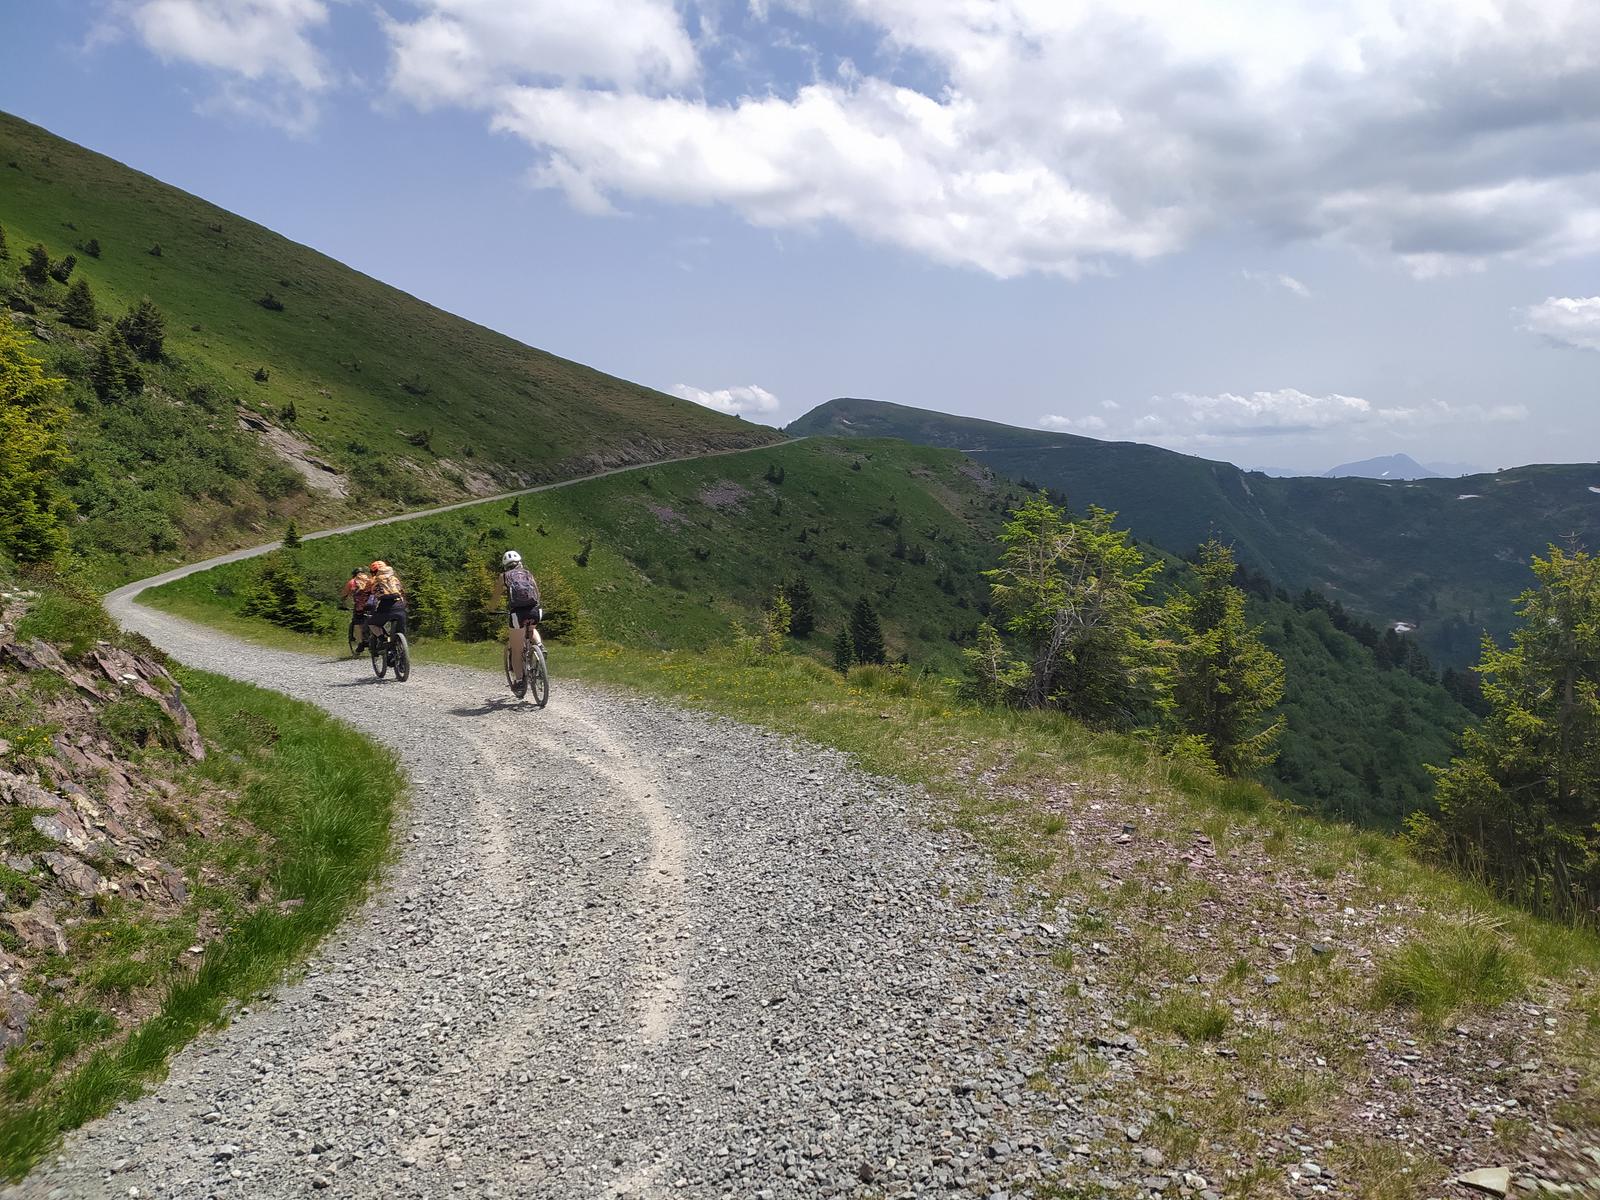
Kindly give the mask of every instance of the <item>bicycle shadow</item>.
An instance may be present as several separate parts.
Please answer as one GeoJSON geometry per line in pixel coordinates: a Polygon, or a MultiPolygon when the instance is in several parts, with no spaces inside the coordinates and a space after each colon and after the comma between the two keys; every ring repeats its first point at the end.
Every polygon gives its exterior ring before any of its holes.
{"type": "Polygon", "coordinates": [[[497,696],[486,699],[482,706],[474,708],[460,707],[447,710],[450,715],[465,717],[478,717],[528,706],[531,702],[510,696],[497,696]]]}
{"type": "Polygon", "coordinates": [[[328,686],[339,688],[356,686],[360,687],[377,685],[389,681],[369,675],[369,676],[331,684],[328,686]]]}

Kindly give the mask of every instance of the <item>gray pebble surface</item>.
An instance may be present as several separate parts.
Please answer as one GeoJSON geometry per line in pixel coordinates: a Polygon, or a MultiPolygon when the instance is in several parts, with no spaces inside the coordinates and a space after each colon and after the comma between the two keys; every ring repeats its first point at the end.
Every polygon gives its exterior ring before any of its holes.
{"type": "Polygon", "coordinates": [[[396,750],[413,785],[396,825],[397,859],[370,901],[318,949],[303,974],[177,1056],[166,1080],[75,1135],[8,1197],[526,1197],[1031,1195],[1042,1179],[1103,1186],[1083,1155],[1102,1122],[1079,1097],[1028,1083],[1072,1034],[1056,1013],[1061,986],[1012,890],[961,835],[928,824],[925,797],[854,770],[841,755],[722,719],[567,682],[553,653],[554,696],[544,711],[512,701],[501,677],[419,661],[409,682],[376,681],[366,665],[251,647],[117,597],[113,613],[184,663],[264,685],[316,704],[396,750]]]}

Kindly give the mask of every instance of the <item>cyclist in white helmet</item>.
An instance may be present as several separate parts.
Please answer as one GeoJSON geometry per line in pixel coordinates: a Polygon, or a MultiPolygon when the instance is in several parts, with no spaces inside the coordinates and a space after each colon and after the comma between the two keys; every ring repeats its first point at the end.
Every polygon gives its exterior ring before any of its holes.
{"type": "Polygon", "coordinates": [[[502,557],[499,588],[504,594],[509,617],[511,662],[515,664],[516,678],[521,681],[524,671],[523,649],[525,637],[531,636],[535,645],[543,646],[538,626],[543,617],[538,583],[523,563],[522,557],[517,550],[507,550],[502,557]]]}

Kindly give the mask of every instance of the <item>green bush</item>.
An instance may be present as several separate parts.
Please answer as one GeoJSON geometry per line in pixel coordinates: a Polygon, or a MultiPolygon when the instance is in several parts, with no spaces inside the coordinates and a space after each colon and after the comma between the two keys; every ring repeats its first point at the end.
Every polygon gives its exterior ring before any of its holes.
{"type": "Polygon", "coordinates": [[[57,583],[41,593],[18,623],[16,632],[20,640],[36,638],[52,644],[69,657],[79,657],[89,652],[99,640],[112,640],[117,631],[96,595],[72,583],[57,583]]]}

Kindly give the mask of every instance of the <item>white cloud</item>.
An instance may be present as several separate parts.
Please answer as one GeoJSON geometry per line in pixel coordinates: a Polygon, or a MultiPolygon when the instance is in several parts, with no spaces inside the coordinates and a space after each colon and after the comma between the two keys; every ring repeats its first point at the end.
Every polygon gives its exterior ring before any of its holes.
{"type": "MultiPolygon", "coordinates": [[[[1539,263],[1600,250],[1600,8],[1591,0],[746,0],[747,18],[767,39],[739,42],[738,5],[702,0],[386,0],[379,19],[391,47],[390,91],[421,107],[461,105],[526,141],[538,157],[535,178],[595,214],[642,202],[726,206],[754,224],[772,227],[838,225],[870,240],[1003,277],[1035,272],[1072,276],[1171,253],[1207,236],[1337,244],[1396,259],[1419,276],[1475,268],[1499,261],[1539,263]],[[793,80],[793,57],[779,45],[850,44],[850,69],[793,80]]],[[[259,86],[278,81],[311,94],[329,86],[330,70],[312,39],[332,0],[117,0],[146,44],[165,57],[201,64],[259,86]]],[[[1290,275],[1269,282],[1302,297],[1308,290],[1290,275]]]]}
{"type": "Polygon", "coordinates": [[[1075,431],[1089,433],[1102,431],[1107,428],[1106,420],[1096,415],[1091,415],[1075,418],[1052,414],[1039,417],[1038,425],[1043,428],[1062,431],[1075,431]]]}
{"type": "Polygon", "coordinates": [[[1520,310],[1521,329],[1535,334],[1556,346],[1594,351],[1600,351],[1600,296],[1583,298],[1550,298],[1520,310]]]}
{"type": "Polygon", "coordinates": [[[774,414],[779,406],[778,398],[764,388],[754,385],[727,388],[711,391],[679,383],[671,389],[672,393],[682,398],[727,414],[774,414]]]}
{"type": "Polygon", "coordinates": [[[1250,441],[1265,438],[1422,428],[1520,421],[1528,416],[1523,405],[1455,405],[1437,399],[1418,404],[1381,407],[1363,398],[1334,393],[1315,395],[1289,388],[1243,394],[1225,392],[1209,395],[1182,393],[1151,398],[1146,412],[1127,427],[1127,437],[1177,446],[1206,446],[1250,441]]]}
{"type": "Polygon", "coordinates": [[[1288,274],[1244,270],[1240,272],[1242,278],[1269,288],[1280,288],[1302,299],[1309,299],[1313,293],[1303,282],[1288,274]]]}
{"type": "MultiPolygon", "coordinates": [[[[113,17],[162,60],[183,62],[215,72],[222,80],[216,93],[201,104],[202,109],[236,111],[296,132],[309,127],[316,119],[315,95],[329,87],[333,76],[325,57],[312,40],[313,33],[327,23],[329,12],[326,0],[127,0],[112,10],[113,17]]],[[[112,31],[103,27],[96,34],[103,37],[112,31]]]]}
{"type": "Polygon", "coordinates": [[[632,88],[684,84],[694,79],[699,69],[695,48],[670,0],[423,0],[412,0],[422,14],[411,20],[386,21],[393,56],[391,82],[395,92],[424,107],[438,104],[493,105],[499,90],[526,82],[555,80],[567,84],[591,83],[632,88]]]}

